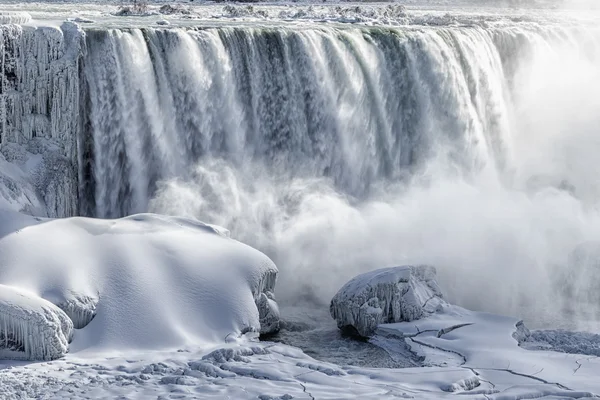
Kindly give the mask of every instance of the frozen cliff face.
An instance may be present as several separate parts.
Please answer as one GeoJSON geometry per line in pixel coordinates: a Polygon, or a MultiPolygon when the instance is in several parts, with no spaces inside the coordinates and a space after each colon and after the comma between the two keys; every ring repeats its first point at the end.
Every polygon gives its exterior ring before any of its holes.
{"type": "Polygon", "coordinates": [[[52,303],[35,295],[16,288],[0,284],[0,358],[11,359],[44,360],[50,360],[58,358],[66,354],[73,330],[73,324],[67,315],[52,303]]]}
{"type": "Polygon", "coordinates": [[[70,159],[64,155],[64,148],[59,140],[40,138],[33,138],[22,144],[7,142],[0,145],[0,204],[3,208],[43,217],[62,217],[76,215],[78,211],[77,197],[78,181],[76,169],[70,159]]]}
{"type": "Polygon", "coordinates": [[[19,214],[0,211],[0,228],[11,227],[5,233],[0,232],[0,283],[27,290],[47,302],[51,302],[76,330],[68,351],[99,350],[180,348],[187,345],[214,345],[248,332],[267,333],[278,329],[279,317],[273,294],[278,271],[273,262],[261,252],[227,237],[225,230],[193,220],[149,214],[141,214],[115,220],[99,220],[84,218],[46,219],[29,217],[19,214]]]}
{"type": "MultiPolygon", "coordinates": [[[[60,27],[24,27],[16,25],[0,25],[0,55],[2,59],[0,66],[0,147],[5,158],[11,158],[9,154],[20,153],[14,146],[23,146],[20,151],[29,154],[13,161],[21,171],[4,167],[0,169],[0,201],[11,204],[10,208],[36,215],[55,217],[73,216],[77,214],[77,196],[78,186],[76,146],[79,126],[79,61],[83,46],[83,33],[75,24],[65,23],[60,27]],[[33,185],[35,193],[30,192],[33,185]]],[[[2,18],[14,23],[17,16],[0,14],[2,18]]]]}
{"type": "Polygon", "coordinates": [[[56,138],[64,141],[68,148],[66,154],[70,155],[78,133],[79,91],[79,59],[83,34],[74,23],[64,23],[61,28],[51,27],[24,27],[16,25],[0,25],[0,51],[4,61],[1,65],[0,75],[2,88],[0,97],[1,143],[8,141],[19,142],[36,137],[56,138]]]}
{"type": "Polygon", "coordinates": [[[339,328],[353,327],[361,336],[369,336],[373,334],[377,326],[381,324],[415,320],[433,313],[440,305],[445,304],[440,290],[435,280],[436,270],[430,266],[402,266],[377,270],[362,274],[354,278],[344,285],[333,298],[330,305],[330,313],[336,321],[339,328]]]}

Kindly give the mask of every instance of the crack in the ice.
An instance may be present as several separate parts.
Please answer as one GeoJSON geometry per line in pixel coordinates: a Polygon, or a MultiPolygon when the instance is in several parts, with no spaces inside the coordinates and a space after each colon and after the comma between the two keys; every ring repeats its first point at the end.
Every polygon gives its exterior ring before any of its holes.
{"type": "Polygon", "coordinates": [[[492,389],[495,389],[496,385],[492,382],[487,380],[482,379],[480,373],[473,368],[472,367],[464,366],[461,368],[469,369],[472,373],[478,377],[480,381],[487,383],[490,385],[491,385],[492,389]]]}
{"type": "Polygon", "coordinates": [[[437,336],[437,338],[441,338],[442,336],[451,332],[457,329],[468,326],[473,325],[473,323],[462,323],[464,324],[459,324],[451,326],[447,328],[444,328],[438,331],[437,336]]]}
{"type": "Polygon", "coordinates": [[[591,357],[586,357],[580,358],[576,360],[575,361],[577,365],[572,375],[575,375],[579,370],[582,367],[581,360],[585,360],[589,362],[589,361],[593,359],[598,358],[597,356],[589,356],[591,357]]]}
{"type": "Polygon", "coordinates": [[[430,301],[436,298],[438,298],[438,296],[437,295],[433,295],[427,299],[423,304],[421,307],[423,310],[428,303],[430,301]]]}
{"type": "Polygon", "coordinates": [[[462,358],[463,362],[459,366],[463,366],[467,361],[466,357],[457,351],[445,349],[440,347],[428,344],[417,340],[412,337],[407,337],[412,341],[420,345],[438,350],[455,354],[462,358]]]}
{"type": "Polygon", "coordinates": [[[575,361],[577,365],[576,369],[574,370],[573,375],[575,375],[582,366],[582,364],[580,362],[581,359],[579,359],[575,361]]]}
{"type": "Polygon", "coordinates": [[[306,387],[303,383],[299,382],[298,382],[302,387],[303,388],[303,392],[309,396],[312,400],[316,400],[315,399],[311,393],[307,391],[306,387]]]}
{"type": "MultiPolygon", "coordinates": [[[[560,389],[572,391],[570,388],[557,382],[550,382],[541,378],[535,376],[514,371],[508,368],[504,369],[500,368],[477,368],[483,370],[501,371],[507,372],[516,376],[519,376],[531,379],[545,384],[558,386],[560,389]]],[[[536,374],[541,372],[539,370],[536,374]]]]}

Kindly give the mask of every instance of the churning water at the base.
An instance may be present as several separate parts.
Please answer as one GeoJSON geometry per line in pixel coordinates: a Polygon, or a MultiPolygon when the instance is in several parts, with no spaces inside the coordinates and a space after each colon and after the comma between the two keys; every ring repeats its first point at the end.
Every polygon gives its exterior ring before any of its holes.
{"type": "Polygon", "coordinates": [[[600,33],[598,28],[517,21],[490,28],[482,25],[402,28],[260,27],[189,29],[108,29],[87,31],[83,73],[84,131],[80,142],[81,212],[92,216],[115,217],[148,210],[194,217],[230,228],[233,236],[268,253],[281,269],[278,298],[285,304],[305,300],[324,310],[331,296],[348,279],[365,270],[405,263],[429,263],[438,267],[441,284],[452,301],[471,308],[523,316],[539,325],[587,327],[586,321],[599,319],[600,268],[593,263],[571,267],[567,255],[583,241],[600,240],[600,214],[596,208],[600,191],[600,164],[595,160],[600,151],[600,33]]]}

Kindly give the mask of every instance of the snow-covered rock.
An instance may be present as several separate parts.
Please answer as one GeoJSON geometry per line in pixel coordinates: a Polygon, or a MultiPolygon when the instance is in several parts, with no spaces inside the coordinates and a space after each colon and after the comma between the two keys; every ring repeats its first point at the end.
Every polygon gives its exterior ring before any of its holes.
{"type": "Polygon", "coordinates": [[[403,266],[377,270],[362,274],[354,278],[344,285],[333,298],[330,305],[330,313],[336,321],[339,328],[352,327],[362,336],[371,336],[379,324],[415,320],[434,312],[440,304],[445,304],[440,290],[435,280],[436,271],[434,267],[428,266],[403,266]]]}
{"type": "Polygon", "coordinates": [[[0,222],[19,229],[0,235],[0,283],[26,290],[56,305],[55,309],[77,328],[69,352],[133,349],[151,349],[180,348],[188,345],[201,346],[224,342],[229,337],[238,337],[245,332],[270,332],[278,328],[278,313],[273,294],[278,268],[261,252],[227,237],[224,231],[194,220],[147,214],[142,214],[116,220],[99,220],[84,218],[50,219],[34,218],[2,211],[0,222]]]}
{"type": "Polygon", "coordinates": [[[52,303],[35,295],[16,288],[0,284],[0,358],[36,360],[52,360],[63,356],[68,350],[68,344],[71,338],[73,330],[73,324],[67,315],[52,303]]]}

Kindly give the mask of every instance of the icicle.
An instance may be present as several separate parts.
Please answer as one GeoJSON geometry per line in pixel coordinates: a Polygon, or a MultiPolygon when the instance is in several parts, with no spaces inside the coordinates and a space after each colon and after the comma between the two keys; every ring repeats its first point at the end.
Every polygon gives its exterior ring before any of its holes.
{"type": "Polygon", "coordinates": [[[0,358],[39,360],[49,360],[61,357],[68,351],[68,343],[72,334],[73,326],[71,321],[66,314],[53,304],[39,297],[12,287],[0,285],[0,335],[3,339],[4,346],[0,348],[0,358]]]}

